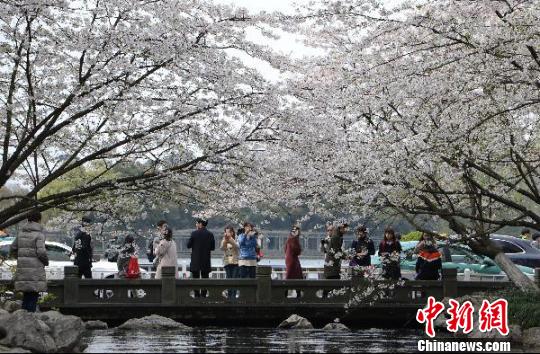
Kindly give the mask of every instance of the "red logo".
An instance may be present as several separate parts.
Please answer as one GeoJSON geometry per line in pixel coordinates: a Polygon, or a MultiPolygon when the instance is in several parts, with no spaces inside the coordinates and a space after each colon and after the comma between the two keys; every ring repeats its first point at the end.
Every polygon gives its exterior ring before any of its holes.
{"type": "Polygon", "coordinates": [[[441,302],[437,302],[434,297],[429,296],[427,307],[422,310],[418,310],[416,317],[416,320],[420,323],[426,323],[425,330],[427,335],[432,338],[435,336],[434,326],[433,322],[445,308],[444,304],[441,302]]]}
{"type": "MultiPolygon", "coordinates": [[[[487,300],[483,300],[482,305],[478,313],[479,329],[482,332],[487,332],[496,329],[503,335],[509,335],[508,316],[508,302],[504,299],[499,299],[491,303],[487,300]]],[[[466,300],[461,306],[457,300],[449,299],[450,306],[447,311],[450,317],[446,322],[447,330],[451,332],[456,332],[461,328],[464,334],[470,333],[473,329],[474,321],[473,314],[475,310],[471,302],[466,300]]],[[[435,297],[429,296],[426,308],[417,311],[416,320],[420,323],[425,325],[425,331],[428,336],[432,338],[435,336],[434,323],[435,319],[444,311],[445,305],[441,302],[436,301],[435,297]]]]}
{"type": "Polygon", "coordinates": [[[467,301],[460,306],[459,302],[452,299],[449,300],[450,308],[446,311],[450,315],[450,319],[446,321],[447,325],[447,330],[451,332],[457,332],[459,328],[462,328],[464,333],[466,334],[471,332],[473,328],[473,316],[474,308],[471,302],[467,301]]]}
{"type": "Polygon", "coordinates": [[[479,328],[481,332],[487,332],[497,328],[500,334],[505,335],[509,335],[508,316],[508,304],[507,300],[503,299],[499,299],[491,303],[484,299],[481,308],[479,312],[479,320],[480,324],[479,328]]]}

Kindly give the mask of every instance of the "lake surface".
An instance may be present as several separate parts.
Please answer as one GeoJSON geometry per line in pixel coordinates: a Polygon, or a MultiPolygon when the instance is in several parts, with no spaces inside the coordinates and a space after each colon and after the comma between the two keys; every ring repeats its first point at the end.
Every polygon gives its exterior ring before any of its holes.
{"type": "Polygon", "coordinates": [[[86,353],[108,352],[112,353],[125,352],[206,352],[210,353],[239,352],[335,352],[351,353],[360,351],[379,352],[417,352],[417,341],[422,338],[422,331],[411,329],[360,329],[349,332],[333,332],[318,330],[303,331],[293,330],[281,330],[265,328],[216,328],[209,327],[195,329],[188,331],[166,331],[158,333],[154,331],[122,331],[113,329],[100,331],[93,331],[86,339],[88,346],[86,353]]]}

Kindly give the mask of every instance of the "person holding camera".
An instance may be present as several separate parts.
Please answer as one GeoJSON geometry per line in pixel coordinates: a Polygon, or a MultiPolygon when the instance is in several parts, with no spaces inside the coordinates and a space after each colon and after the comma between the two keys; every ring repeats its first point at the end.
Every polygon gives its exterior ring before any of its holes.
{"type": "Polygon", "coordinates": [[[371,255],[375,255],[375,249],[374,242],[369,238],[367,229],[365,225],[362,224],[357,227],[356,231],[357,239],[352,242],[351,248],[353,251],[354,255],[350,262],[350,266],[362,266],[362,267],[371,265],[371,255]]]}
{"type": "Polygon", "coordinates": [[[328,246],[333,229],[333,225],[331,223],[327,223],[326,228],[326,234],[324,238],[320,240],[320,252],[326,254],[328,250],[328,246]]]}
{"type": "Polygon", "coordinates": [[[258,234],[255,229],[253,224],[249,222],[245,222],[243,226],[244,226],[244,232],[238,236],[239,254],[239,258],[238,262],[240,273],[240,278],[256,278],[257,256],[258,238],[258,234]]]}
{"type": "MultiPolygon", "coordinates": [[[[235,229],[231,226],[226,226],[224,230],[223,238],[221,242],[221,248],[224,252],[223,259],[223,263],[227,279],[235,278],[239,278],[239,268],[238,264],[239,252],[239,246],[235,238],[235,229]]],[[[228,289],[227,294],[228,294],[228,298],[232,299],[236,298],[236,289],[228,289]]]]}
{"type": "Polygon", "coordinates": [[[166,220],[160,220],[157,224],[156,231],[153,238],[150,239],[147,246],[147,257],[149,261],[153,263],[156,258],[156,250],[159,244],[165,237],[169,229],[166,220]]]}
{"type": "Polygon", "coordinates": [[[341,267],[341,261],[346,258],[345,251],[344,253],[342,248],[343,244],[343,238],[344,234],[348,232],[349,225],[345,221],[341,221],[332,230],[330,238],[328,242],[324,268],[324,275],[325,279],[340,279],[341,267]]]}
{"type": "Polygon", "coordinates": [[[94,241],[91,236],[92,226],[91,228],[92,220],[89,216],[83,216],[81,222],[81,226],[75,229],[75,234],[72,252],[75,254],[74,265],[78,266],[78,274],[80,278],[91,279],[92,277],[92,267],[94,247],[94,241]]]}

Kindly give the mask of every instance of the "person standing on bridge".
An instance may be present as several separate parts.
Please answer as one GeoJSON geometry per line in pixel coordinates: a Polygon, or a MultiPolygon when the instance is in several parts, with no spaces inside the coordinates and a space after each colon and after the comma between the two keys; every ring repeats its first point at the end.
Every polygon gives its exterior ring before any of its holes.
{"type": "Polygon", "coordinates": [[[381,260],[382,268],[382,276],[386,279],[398,280],[401,278],[400,261],[400,254],[402,250],[400,242],[396,239],[395,231],[391,227],[385,228],[383,239],[379,246],[379,256],[381,260]]]}
{"type": "Polygon", "coordinates": [[[35,312],[39,296],[39,292],[43,292],[47,290],[45,266],[49,263],[47,252],[45,246],[45,239],[41,222],[42,217],[40,212],[36,211],[30,214],[27,219],[28,221],[22,228],[22,230],[12,243],[10,247],[10,254],[17,259],[17,266],[14,278],[15,286],[15,291],[23,292],[23,299],[22,308],[30,312],[35,312]]]}
{"type": "Polygon", "coordinates": [[[157,224],[157,228],[155,233],[153,239],[150,240],[147,247],[147,255],[149,262],[153,263],[156,257],[156,256],[155,252],[161,240],[163,240],[166,233],[168,229],[168,225],[166,221],[164,220],[160,220],[157,224]]]}
{"type": "Polygon", "coordinates": [[[254,228],[253,224],[249,222],[245,222],[243,226],[244,226],[244,232],[238,236],[239,252],[240,253],[238,262],[239,266],[240,274],[240,278],[256,278],[257,256],[258,239],[258,235],[254,228]]]}
{"type": "Polygon", "coordinates": [[[442,268],[442,258],[441,254],[437,249],[437,245],[435,240],[431,234],[423,233],[420,241],[415,248],[415,250],[418,254],[416,265],[416,280],[438,280],[440,277],[440,272],[442,268]]]}
{"type": "Polygon", "coordinates": [[[325,279],[340,279],[341,267],[341,261],[346,258],[345,252],[343,252],[343,237],[348,231],[349,225],[344,221],[340,221],[333,229],[330,238],[328,242],[324,268],[324,275],[325,279]]]}
{"type": "Polygon", "coordinates": [[[90,228],[92,221],[89,217],[85,216],[82,219],[81,226],[75,230],[74,245],[73,243],[72,251],[75,255],[74,265],[78,266],[79,277],[88,279],[92,279],[92,271],[91,271],[93,259],[94,242],[90,234],[90,228]]]}
{"type": "MultiPolygon", "coordinates": [[[[209,278],[209,274],[211,271],[211,251],[215,250],[215,241],[213,233],[212,233],[206,229],[208,221],[200,218],[196,220],[196,226],[197,230],[192,232],[187,244],[187,248],[192,250],[191,254],[190,271],[193,279],[197,279],[201,278],[205,279],[209,278]]],[[[206,298],[206,290],[203,290],[201,294],[197,290],[194,295],[197,297],[201,296],[206,298]]]]}
{"type": "Polygon", "coordinates": [[[371,255],[375,255],[375,247],[373,242],[368,236],[368,231],[365,225],[361,224],[356,228],[357,239],[352,242],[351,247],[352,251],[354,255],[350,262],[350,266],[359,266],[363,267],[371,265],[371,255]]]}
{"type": "Polygon", "coordinates": [[[170,228],[166,228],[164,232],[164,237],[159,243],[156,249],[155,254],[157,258],[157,269],[155,279],[161,279],[162,271],[162,267],[175,267],[175,277],[178,278],[178,269],[177,271],[178,264],[177,245],[173,238],[173,233],[170,228]]]}
{"type": "MultiPolygon", "coordinates": [[[[224,233],[220,248],[224,251],[223,259],[223,263],[227,279],[235,278],[239,278],[239,268],[238,264],[239,252],[239,246],[235,238],[235,229],[231,226],[225,226],[224,233]]],[[[227,293],[229,299],[236,299],[236,289],[228,289],[227,293]]]]}
{"type": "Polygon", "coordinates": [[[285,247],[285,260],[286,268],[285,279],[303,279],[303,275],[299,257],[302,251],[299,239],[300,237],[300,228],[296,226],[293,226],[286,242],[285,247]]]}
{"type": "Polygon", "coordinates": [[[119,252],[117,261],[118,277],[125,278],[128,270],[128,266],[131,258],[132,257],[136,256],[137,252],[137,246],[134,237],[130,235],[127,235],[124,240],[124,242],[119,252]]]}

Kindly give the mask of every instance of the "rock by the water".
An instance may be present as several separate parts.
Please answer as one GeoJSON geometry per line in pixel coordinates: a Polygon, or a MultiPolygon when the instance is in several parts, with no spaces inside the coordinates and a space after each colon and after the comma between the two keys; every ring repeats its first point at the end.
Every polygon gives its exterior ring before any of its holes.
{"type": "Polygon", "coordinates": [[[26,349],[15,347],[8,347],[1,345],[0,346],[0,353],[31,353],[31,351],[26,349]]]}
{"type": "Polygon", "coordinates": [[[98,321],[89,321],[85,322],[85,325],[86,329],[91,330],[101,330],[108,329],[108,324],[105,322],[97,320],[98,321]]]}
{"type": "Polygon", "coordinates": [[[510,340],[512,343],[521,344],[523,341],[523,334],[521,326],[517,325],[510,325],[509,328],[509,336],[510,340]]]}
{"type": "Polygon", "coordinates": [[[123,324],[118,327],[118,329],[132,330],[149,329],[189,329],[191,328],[181,323],[175,321],[169,318],[157,315],[151,315],[142,318],[136,319],[131,319],[127,321],[123,324]]]}
{"type": "Polygon", "coordinates": [[[279,324],[278,328],[287,329],[314,329],[314,328],[310,321],[305,318],[302,317],[295,314],[294,314],[279,324]]]}
{"type": "Polygon", "coordinates": [[[51,328],[57,351],[64,352],[69,352],[78,347],[86,328],[84,322],[79,317],[64,315],[56,311],[47,311],[47,312],[36,314],[37,317],[44,322],[51,328]]]}
{"type": "Polygon", "coordinates": [[[18,301],[9,300],[5,301],[2,308],[10,313],[12,313],[16,311],[21,309],[22,305],[22,303],[18,301]]]}
{"type": "Polygon", "coordinates": [[[332,322],[334,323],[329,323],[322,328],[323,330],[336,331],[350,331],[350,329],[345,325],[341,323],[340,323],[332,322]]]}
{"type": "Polygon", "coordinates": [[[51,329],[42,321],[38,319],[35,315],[24,310],[18,310],[9,316],[5,325],[7,332],[6,337],[0,341],[0,344],[12,347],[19,347],[30,350],[33,352],[56,352],[56,347],[54,339],[51,334],[51,329]]]}
{"type": "Polygon", "coordinates": [[[24,310],[18,310],[8,316],[2,317],[3,325],[6,330],[6,337],[0,341],[0,345],[8,346],[12,351],[20,348],[34,352],[76,352],[84,349],[81,344],[81,339],[85,329],[84,324],[80,318],[73,316],[65,316],[55,311],[51,311],[43,313],[30,313],[24,310]]]}
{"type": "Polygon", "coordinates": [[[523,331],[523,335],[522,340],[524,347],[529,348],[534,348],[539,349],[540,347],[540,327],[532,327],[534,328],[530,328],[523,331]]]}

